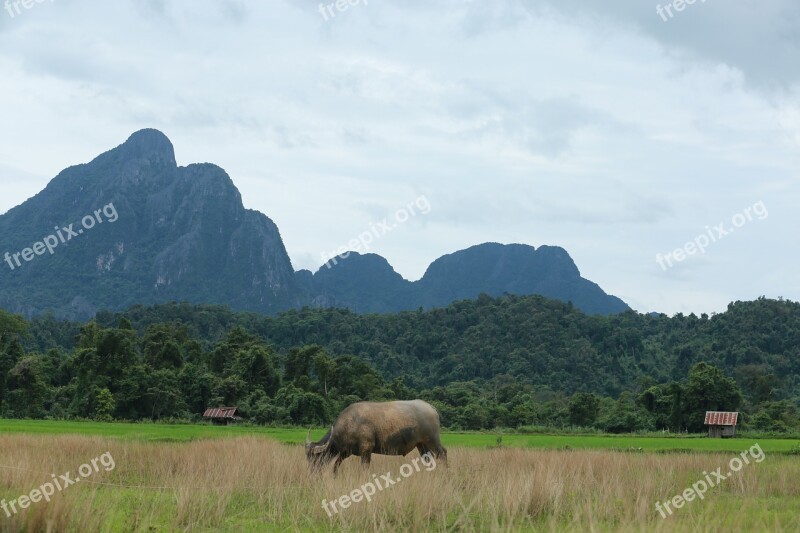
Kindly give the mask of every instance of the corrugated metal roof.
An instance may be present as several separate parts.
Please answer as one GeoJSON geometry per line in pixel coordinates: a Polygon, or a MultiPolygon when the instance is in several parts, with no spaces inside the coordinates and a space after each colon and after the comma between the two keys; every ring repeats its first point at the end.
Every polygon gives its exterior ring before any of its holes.
{"type": "Polygon", "coordinates": [[[216,408],[207,408],[203,415],[204,418],[236,418],[238,415],[238,409],[235,407],[220,407],[216,408]]]}
{"type": "Polygon", "coordinates": [[[716,425],[735,426],[737,423],[739,412],[726,412],[706,411],[705,420],[704,424],[709,425],[716,425]]]}

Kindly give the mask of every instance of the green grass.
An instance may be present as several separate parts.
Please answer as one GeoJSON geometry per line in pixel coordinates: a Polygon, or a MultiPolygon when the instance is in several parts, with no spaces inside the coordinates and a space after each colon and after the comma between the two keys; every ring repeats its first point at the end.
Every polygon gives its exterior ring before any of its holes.
{"type": "Polygon", "coordinates": [[[254,426],[216,426],[204,424],[169,424],[113,422],[109,423],[76,421],[11,420],[7,419],[0,419],[0,432],[34,434],[72,434],[114,437],[133,440],[165,442],[186,442],[199,439],[231,437],[253,435],[262,435],[283,442],[303,442],[305,438],[305,431],[299,428],[291,429],[270,428],[254,426]]]}
{"type": "MultiPolygon", "coordinates": [[[[445,446],[489,448],[496,445],[498,436],[502,437],[502,446],[508,446],[551,449],[606,449],[630,451],[663,452],[691,451],[696,452],[732,452],[741,451],[757,442],[766,453],[785,453],[800,449],[800,440],[793,439],[760,438],[752,436],[732,439],[711,439],[694,436],[671,436],[667,437],[602,435],[550,435],[500,434],[469,432],[446,432],[441,436],[445,446]]],[[[101,436],[143,441],[168,442],[187,442],[200,439],[212,439],[252,435],[260,436],[289,444],[299,444],[304,442],[307,430],[300,428],[273,428],[254,426],[236,426],[224,427],[201,424],[110,423],[65,421],[41,421],[0,419],[0,433],[47,434],[73,434],[101,436]]],[[[319,439],[324,433],[325,429],[313,429],[312,439],[319,439]]]]}

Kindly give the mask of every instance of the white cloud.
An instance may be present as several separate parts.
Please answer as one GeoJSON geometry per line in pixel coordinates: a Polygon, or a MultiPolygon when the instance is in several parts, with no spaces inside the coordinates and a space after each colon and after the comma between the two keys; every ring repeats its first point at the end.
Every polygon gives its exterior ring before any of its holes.
{"type": "Polygon", "coordinates": [[[666,24],[657,17],[654,4],[541,0],[482,2],[462,0],[377,0],[355,6],[326,23],[317,11],[319,2],[290,0],[261,3],[173,0],[98,2],[59,1],[41,4],[13,19],[0,12],[0,95],[4,119],[0,134],[0,174],[6,210],[37,192],[63,167],[87,161],[143,127],[157,127],[171,137],[180,164],[209,161],[224,167],[241,190],[246,206],[264,212],[277,223],[296,267],[313,267],[314,258],[356,237],[369,224],[425,193],[434,211],[377,241],[371,251],[384,255],[402,276],[415,280],[437,256],[484,241],[561,245],[569,251],[583,274],[642,311],[723,311],[728,301],[766,295],[800,299],[798,275],[784,266],[794,261],[800,134],[798,39],[786,31],[800,11],[792,1],[697,4],[666,24]],[[666,273],[655,263],[655,255],[681,246],[706,225],[720,221],[761,199],[770,209],[770,218],[666,273]]]}

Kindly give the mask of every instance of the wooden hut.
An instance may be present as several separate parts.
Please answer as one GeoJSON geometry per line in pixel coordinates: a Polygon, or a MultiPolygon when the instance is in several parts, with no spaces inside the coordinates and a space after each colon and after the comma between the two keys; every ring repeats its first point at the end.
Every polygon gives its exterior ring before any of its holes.
{"type": "Polygon", "coordinates": [[[709,427],[708,432],[708,436],[712,438],[734,437],[736,433],[736,428],[739,412],[727,412],[707,411],[705,415],[705,424],[709,427]]]}
{"type": "Polygon", "coordinates": [[[228,425],[242,419],[239,415],[237,407],[219,407],[217,408],[207,408],[203,415],[203,418],[211,420],[215,425],[228,425]]]}

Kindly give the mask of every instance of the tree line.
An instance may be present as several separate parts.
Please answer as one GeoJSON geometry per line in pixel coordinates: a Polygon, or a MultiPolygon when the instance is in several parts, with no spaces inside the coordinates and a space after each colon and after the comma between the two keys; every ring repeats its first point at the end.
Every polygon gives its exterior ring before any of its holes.
{"type": "Polygon", "coordinates": [[[423,398],[438,407],[445,427],[467,429],[503,427],[593,428],[609,432],[660,430],[701,432],[705,410],[741,410],[744,426],[759,431],[797,431],[800,393],[800,304],[779,300],[736,302],[718,316],[644,315],[631,312],[615,316],[587,316],[568,304],[536,297],[507,296],[454,303],[446,308],[384,315],[359,315],[345,310],[305,308],[270,317],[249,313],[235,313],[223,307],[171,303],[152,307],[136,306],[123,313],[99,313],[93,321],[80,325],[47,315],[28,321],[0,310],[0,415],[7,417],[114,420],[197,420],[207,406],[235,405],[249,421],[266,424],[330,424],[340,410],[354,401],[423,398]]]}

